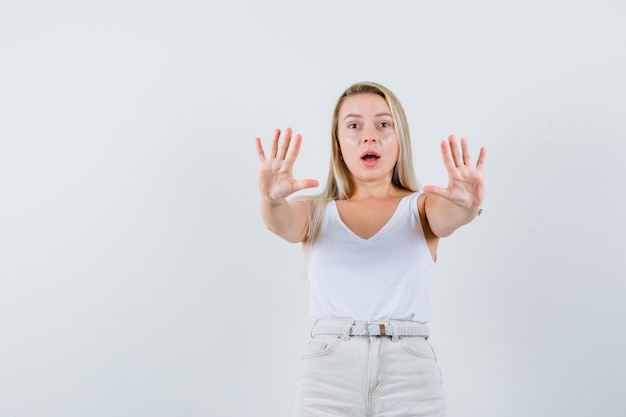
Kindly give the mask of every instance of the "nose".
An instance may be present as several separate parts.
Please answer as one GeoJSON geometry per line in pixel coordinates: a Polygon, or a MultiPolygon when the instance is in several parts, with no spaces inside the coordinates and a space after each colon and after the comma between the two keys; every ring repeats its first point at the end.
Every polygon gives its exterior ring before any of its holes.
{"type": "Polygon", "coordinates": [[[376,138],[376,134],[375,129],[370,128],[366,128],[363,132],[363,136],[361,137],[361,141],[365,143],[375,143],[377,139],[376,138]]]}

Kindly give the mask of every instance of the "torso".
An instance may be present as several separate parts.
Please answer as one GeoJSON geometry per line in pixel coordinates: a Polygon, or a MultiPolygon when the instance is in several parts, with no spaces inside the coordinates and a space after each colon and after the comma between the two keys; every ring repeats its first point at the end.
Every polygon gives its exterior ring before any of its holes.
{"type": "MultiPolygon", "coordinates": [[[[346,200],[336,200],[336,206],[342,222],[356,235],[364,239],[370,239],[392,218],[401,199],[411,193],[405,192],[395,196],[382,199],[377,198],[357,199],[353,198],[346,200]]],[[[436,252],[439,238],[431,232],[426,220],[424,205],[424,196],[418,199],[418,204],[423,230],[433,259],[436,259],[436,252]]]]}
{"type": "Polygon", "coordinates": [[[407,193],[406,194],[384,199],[359,199],[337,200],[336,203],[339,214],[344,224],[356,235],[364,239],[368,239],[375,235],[390,219],[393,216],[400,201],[407,193]]]}

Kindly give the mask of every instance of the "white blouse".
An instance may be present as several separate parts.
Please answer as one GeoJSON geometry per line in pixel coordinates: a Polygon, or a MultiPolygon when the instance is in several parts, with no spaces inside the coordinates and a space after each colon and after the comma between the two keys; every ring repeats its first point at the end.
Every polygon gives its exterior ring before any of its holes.
{"type": "Polygon", "coordinates": [[[361,238],[350,230],[341,219],[334,200],[328,204],[318,238],[311,247],[308,271],[310,286],[310,312],[313,319],[347,319],[369,321],[404,320],[426,323],[431,319],[430,287],[434,264],[424,236],[418,212],[417,199],[420,194],[416,192],[404,197],[387,223],[373,236],[368,239],[361,238]]]}

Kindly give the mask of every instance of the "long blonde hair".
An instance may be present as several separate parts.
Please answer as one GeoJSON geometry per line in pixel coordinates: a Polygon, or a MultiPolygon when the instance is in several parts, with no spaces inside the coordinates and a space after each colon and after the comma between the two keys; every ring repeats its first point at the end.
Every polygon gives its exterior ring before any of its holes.
{"type": "Polygon", "coordinates": [[[420,187],[414,172],[410,137],[407,119],[403,108],[397,97],[388,88],[373,82],[360,82],[352,85],[345,90],[338,99],[333,112],[331,127],[331,149],[329,173],[325,188],[320,194],[305,198],[309,214],[309,228],[304,243],[307,246],[315,241],[318,236],[327,205],[332,200],[350,199],[354,192],[354,185],[352,175],[340,155],[341,154],[337,134],[340,108],[347,97],[357,94],[369,93],[378,95],[385,99],[393,117],[396,136],[399,143],[399,153],[392,177],[392,182],[395,187],[413,192],[418,191],[420,187]]]}

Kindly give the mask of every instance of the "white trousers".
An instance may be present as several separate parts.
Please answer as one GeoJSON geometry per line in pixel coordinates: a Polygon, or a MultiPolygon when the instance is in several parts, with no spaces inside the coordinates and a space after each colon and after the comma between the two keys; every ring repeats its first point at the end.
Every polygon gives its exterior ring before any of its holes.
{"type": "Polygon", "coordinates": [[[343,321],[325,320],[321,324],[328,325],[344,324],[347,328],[343,335],[331,335],[323,334],[312,337],[306,348],[301,365],[301,373],[296,395],[295,417],[445,417],[445,397],[442,386],[441,373],[433,350],[425,337],[349,336],[348,330],[352,323],[343,321]]]}

